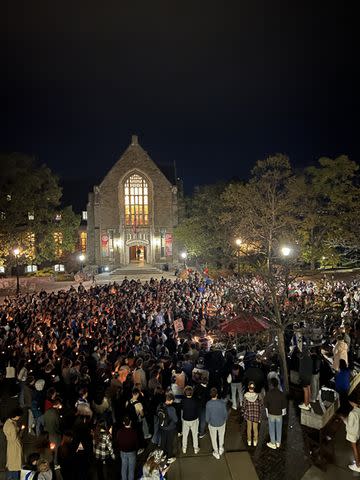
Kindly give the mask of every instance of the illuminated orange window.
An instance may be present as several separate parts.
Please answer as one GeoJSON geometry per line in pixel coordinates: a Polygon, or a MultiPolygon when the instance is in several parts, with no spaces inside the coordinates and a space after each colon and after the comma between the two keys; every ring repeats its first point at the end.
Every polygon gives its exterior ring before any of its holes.
{"type": "Polygon", "coordinates": [[[30,258],[34,258],[35,256],[35,233],[34,233],[31,232],[26,235],[26,242],[28,246],[28,255],[30,258]]]}
{"type": "Polygon", "coordinates": [[[87,232],[81,232],[80,237],[80,246],[81,252],[85,254],[86,253],[87,237],[87,232]]]}
{"type": "Polygon", "coordinates": [[[144,178],[135,173],[127,179],[124,186],[125,202],[125,224],[128,225],[139,226],[148,225],[149,221],[148,196],[148,185],[144,178]]]}
{"type": "Polygon", "coordinates": [[[55,256],[57,257],[61,257],[63,252],[62,247],[61,248],[63,241],[63,236],[62,232],[54,232],[53,236],[55,245],[55,256]]]}

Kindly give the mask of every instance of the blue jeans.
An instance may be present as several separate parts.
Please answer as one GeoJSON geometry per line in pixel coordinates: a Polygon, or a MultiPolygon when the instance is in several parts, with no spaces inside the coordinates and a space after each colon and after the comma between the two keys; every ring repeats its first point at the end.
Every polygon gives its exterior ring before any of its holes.
{"type": "Polygon", "coordinates": [[[282,430],[282,421],[283,423],[282,415],[270,415],[269,413],[268,417],[269,431],[271,443],[274,444],[276,443],[281,444],[282,430]]]}
{"type": "Polygon", "coordinates": [[[136,463],[136,452],[126,452],[120,451],[122,465],[121,470],[121,476],[122,480],[134,480],[135,471],[136,463]]]}
{"type": "Polygon", "coordinates": [[[18,471],[7,471],[6,474],[6,480],[19,480],[20,476],[20,472],[18,471]]]}

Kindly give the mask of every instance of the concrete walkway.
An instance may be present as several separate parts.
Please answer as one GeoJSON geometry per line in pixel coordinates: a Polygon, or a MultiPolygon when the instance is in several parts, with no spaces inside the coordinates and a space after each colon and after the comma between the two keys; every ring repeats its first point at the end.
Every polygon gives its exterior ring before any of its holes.
{"type": "Polygon", "coordinates": [[[203,480],[258,480],[258,476],[247,449],[244,444],[241,432],[241,428],[238,413],[231,411],[227,425],[225,439],[225,454],[221,456],[220,460],[216,460],[212,454],[212,450],[209,433],[200,442],[200,452],[196,456],[193,452],[191,435],[188,439],[187,455],[182,453],[181,442],[181,437],[179,441],[177,459],[172,465],[167,476],[167,480],[186,480],[190,479],[203,480]]]}

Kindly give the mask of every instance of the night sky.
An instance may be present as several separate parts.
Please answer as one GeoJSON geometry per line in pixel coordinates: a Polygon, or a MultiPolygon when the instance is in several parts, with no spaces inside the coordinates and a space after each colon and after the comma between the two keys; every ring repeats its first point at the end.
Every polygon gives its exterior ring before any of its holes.
{"type": "Polygon", "coordinates": [[[175,163],[188,193],[197,184],[214,182],[221,179],[246,178],[255,161],[275,152],[287,153],[296,167],[313,163],[321,156],[335,156],[345,153],[359,162],[359,50],[355,48],[359,38],[355,2],[321,1],[162,0],[72,1],[23,1],[4,0],[0,7],[0,45],[2,64],[0,79],[0,152],[17,151],[31,154],[50,166],[63,179],[65,200],[79,209],[86,206],[87,192],[93,183],[98,183],[129,144],[132,132],[138,134],[140,143],[157,163],[175,163]]]}

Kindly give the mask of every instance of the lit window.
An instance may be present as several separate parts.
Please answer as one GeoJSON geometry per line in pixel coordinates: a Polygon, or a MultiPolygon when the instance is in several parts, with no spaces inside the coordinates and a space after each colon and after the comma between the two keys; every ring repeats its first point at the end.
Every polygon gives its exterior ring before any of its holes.
{"type": "Polygon", "coordinates": [[[87,211],[82,211],[82,220],[83,220],[87,221],[87,211]]]}
{"type": "Polygon", "coordinates": [[[54,267],[54,271],[57,272],[64,272],[65,270],[65,266],[62,264],[55,264],[54,267]]]}
{"type": "Polygon", "coordinates": [[[0,273],[5,273],[5,267],[4,266],[0,266],[0,273]]]}
{"type": "Polygon", "coordinates": [[[62,217],[61,213],[57,213],[55,217],[56,222],[57,221],[61,221],[62,217]]]}
{"type": "Polygon", "coordinates": [[[12,200],[12,196],[9,194],[7,194],[6,197],[7,201],[11,201],[12,200]]]}
{"type": "Polygon", "coordinates": [[[26,234],[26,240],[28,247],[28,252],[30,257],[35,257],[35,233],[31,233],[31,232],[26,234]]]}
{"type": "Polygon", "coordinates": [[[57,257],[61,257],[63,252],[61,246],[63,242],[63,236],[62,232],[54,232],[53,235],[55,246],[55,256],[57,257]]]}
{"type": "Polygon", "coordinates": [[[80,249],[82,253],[86,253],[87,237],[87,232],[81,232],[80,235],[80,249]]]}
{"type": "Polygon", "coordinates": [[[33,221],[34,219],[34,212],[28,212],[28,220],[33,221]]]}
{"type": "Polygon", "coordinates": [[[25,269],[26,273],[32,273],[37,271],[38,270],[37,265],[27,265],[25,269]]]}
{"type": "Polygon", "coordinates": [[[128,225],[137,226],[148,225],[149,220],[148,219],[149,214],[148,205],[148,185],[144,178],[135,173],[127,179],[124,186],[125,202],[125,224],[128,225]]]}

